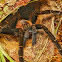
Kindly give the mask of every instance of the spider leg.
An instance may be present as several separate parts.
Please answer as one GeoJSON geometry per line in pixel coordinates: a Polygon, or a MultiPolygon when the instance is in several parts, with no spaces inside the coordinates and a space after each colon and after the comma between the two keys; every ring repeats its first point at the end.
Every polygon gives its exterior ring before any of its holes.
{"type": "Polygon", "coordinates": [[[16,29],[6,28],[4,28],[0,30],[0,33],[3,34],[7,34],[17,36],[19,36],[19,29],[18,28],[16,29]]]}
{"type": "Polygon", "coordinates": [[[53,43],[54,43],[62,57],[62,47],[61,46],[56,39],[53,34],[49,31],[47,27],[41,24],[38,24],[34,26],[36,26],[36,29],[43,29],[48,35],[51,39],[53,43]]]}
{"type": "Polygon", "coordinates": [[[7,34],[19,36],[19,52],[18,50],[19,58],[20,62],[24,62],[23,55],[23,40],[24,34],[22,29],[13,29],[7,28],[3,28],[0,33],[5,34],[7,34]]]}
{"type": "Polygon", "coordinates": [[[24,62],[23,55],[23,40],[24,34],[22,29],[20,29],[19,32],[19,51],[18,52],[19,56],[19,60],[20,62],[24,62]]]}
{"type": "Polygon", "coordinates": [[[23,43],[23,47],[25,47],[25,45],[29,37],[29,31],[28,29],[25,33],[23,43]]]}
{"type": "Polygon", "coordinates": [[[33,46],[36,42],[36,35],[37,31],[36,33],[36,27],[34,26],[32,26],[32,44],[33,46]]]}
{"type": "Polygon", "coordinates": [[[24,46],[25,46],[25,44],[27,41],[29,37],[29,32],[32,32],[32,45],[34,45],[36,43],[36,34],[37,32],[36,32],[36,27],[35,26],[31,26],[30,28],[26,28],[26,30],[28,30],[28,32],[25,32],[25,35],[24,35],[24,41],[23,42],[24,42],[24,46]],[[29,30],[28,29],[29,29],[29,30]]]}
{"type": "Polygon", "coordinates": [[[23,45],[25,48],[25,45],[28,39],[31,38],[32,29],[32,25],[29,29],[27,28],[26,27],[27,31],[26,30],[24,36],[24,40],[23,43],[24,41],[23,45]]]}
{"type": "Polygon", "coordinates": [[[15,21],[11,24],[11,28],[14,29],[16,28],[17,21],[19,19],[16,19],[16,21],[15,21]]]}
{"type": "Polygon", "coordinates": [[[35,23],[37,19],[37,15],[33,15],[32,18],[32,24],[36,24],[35,23]]]}
{"type": "Polygon", "coordinates": [[[15,35],[14,34],[14,29],[6,28],[4,28],[0,30],[0,33],[5,34],[15,35]]]}
{"type": "Polygon", "coordinates": [[[60,11],[48,10],[44,10],[46,11],[39,11],[35,12],[36,15],[43,14],[48,14],[52,13],[56,15],[62,15],[62,12],[60,11]]]}

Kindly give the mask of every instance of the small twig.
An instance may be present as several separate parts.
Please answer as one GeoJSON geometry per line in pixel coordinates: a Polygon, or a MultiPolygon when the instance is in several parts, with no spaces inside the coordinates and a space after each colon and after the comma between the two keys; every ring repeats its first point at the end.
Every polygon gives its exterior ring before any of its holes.
{"type": "Polygon", "coordinates": [[[38,60],[41,56],[46,47],[48,42],[48,38],[47,37],[46,42],[44,46],[40,52],[41,52],[38,56],[36,60],[38,60]]]}

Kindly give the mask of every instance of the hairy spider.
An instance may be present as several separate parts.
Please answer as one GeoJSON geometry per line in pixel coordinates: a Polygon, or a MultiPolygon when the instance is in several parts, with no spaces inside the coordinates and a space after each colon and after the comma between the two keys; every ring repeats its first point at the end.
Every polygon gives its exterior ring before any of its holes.
{"type": "Polygon", "coordinates": [[[14,14],[11,14],[4,19],[5,20],[1,22],[0,27],[1,25],[0,33],[4,34],[8,34],[12,35],[19,36],[19,52],[18,50],[19,56],[19,60],[20,62],[24,62],[23,55],[23,47],[25,47],[25,43],[26,43],[28,39],[30,34],[28,33],[32,33],[32,44],[33,46],[36,42],[36,36],[37,32],[36,29],[43,29],[48,35],[51,39],[53,43],[54,43],[58,50],[61,55],[62,55],[62,47],[61,46],[56,39],[53,34],[49,31],[47,27],[41,24],[35,24],[36,22],[37,16],[41,14],[48,14],[52,13],[56,15],[62,15],[62,12],[58,11],[49,10],[41,11],[40,10],[41,5],[42,7],[42,3],[39,1],[35,1],[37,2],[30,3],[25,6],[20,7],[17,12],[13,15],[14,14]],[[17,27],[16,29],[17,21],[17,20],[21,20],[20,23],[21,21],[20,27],[17,27]],[[6,27],[2,25],[4,24],[2,23],[6,24],[6,27]],[[36,6],[37,4],[37,8],[36,6]],[[11,23],[10,21],[11,19],[11,23]],[[29,20],[31,21],[28,21],[29,20]]]}

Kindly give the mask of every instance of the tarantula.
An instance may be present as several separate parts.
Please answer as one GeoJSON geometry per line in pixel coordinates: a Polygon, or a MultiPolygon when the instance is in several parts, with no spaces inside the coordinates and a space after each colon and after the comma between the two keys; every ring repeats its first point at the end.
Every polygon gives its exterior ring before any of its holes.
{"type": "Polygon", "coordinates": [[[36,29],[43,29],[48,35],[51,39],[53,43],[54,43],[58,50],[61,55],[62,55],[62,47],[61,46],[56,39],[53,34],[49,31],[47,27],[41,24],[35,24],[36,22],[37,16],[40,14],[48,14],[52,13],[56,15],[62,15],[62,12],[58,11],[49,10],[41,11],[40,12],[40,8],[42,4],[40,1],[38,1],[30,3],[25,6],[20,7],[17,12],[13,15],[14,14],[11,14],[8,16],[0,23],[1,29],[0,28],[0,33],[4,34],[8,34],[12,35],[19,36],[19,52],[18,50],[19,56],[19,60],[20,62],[24,62],[23,55],[23,47],[25,47],[25,43],[26,43],[29,37],[30,33],[32,33],[32,44],[33,46],[36,42],[36,33],[37,33],[36,29]],[[20,28],[16,28],[17,20],[20,20],[21,18],[21,24],[20,28]],[[6,24],[6,27],[2,25],[4,24],[2,23],[6,24]],[[31,21],[26,21],[29,20],[31,21]],[[11,23],[10,21],[11,19],[11,23]]]}

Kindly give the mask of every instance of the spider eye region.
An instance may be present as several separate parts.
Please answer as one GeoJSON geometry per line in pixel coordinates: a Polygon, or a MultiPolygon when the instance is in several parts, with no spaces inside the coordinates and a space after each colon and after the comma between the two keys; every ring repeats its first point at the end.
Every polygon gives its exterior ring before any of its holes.
{"type": "Polygon", "coordinates": [[[28,26],[32,25],[31,21],[26,20],[22,19],[23,20],[18,20],[16,26],[16,28],[20,28],[24,29],[30,27],[28,26]]]}

